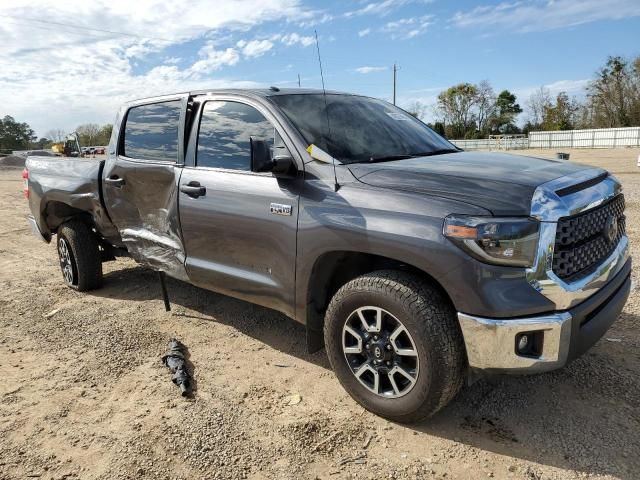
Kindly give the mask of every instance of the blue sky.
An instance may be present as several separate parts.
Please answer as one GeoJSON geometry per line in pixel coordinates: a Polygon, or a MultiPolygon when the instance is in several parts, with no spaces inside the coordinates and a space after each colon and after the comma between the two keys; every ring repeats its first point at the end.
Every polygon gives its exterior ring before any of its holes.
{"type": "Polygon", "coordinates": [[[61,5],[45,0],[2,0],[0,34],[7,42],[0,56],[0,115],[10,114],[31,124],[41,136],[54,127],[70,130],[82,122],[111,122],[119,103],[127,99],[194,88],[233,86],[250,87],[274,85],[296,87],[299,73],[303,87],[321,87],[313,35],[318,31],[327,88],[392,99],[392,63],[398,63],[398,103],[405,106],[416,100],[431,106],[438,92],[456,83],[489,80],[497,91],[507,88],[515,92],[523,107],[532,91],[544,84],[554,93],[563,90],[578,96],[609,55],[635,56],[640,54],[640,0],[574,0],[498,2],[426,0],[315,1],[295,0],[174,0],[170,3],[159,0],[129,1],[122,0],[68,1],[61,5]]]}

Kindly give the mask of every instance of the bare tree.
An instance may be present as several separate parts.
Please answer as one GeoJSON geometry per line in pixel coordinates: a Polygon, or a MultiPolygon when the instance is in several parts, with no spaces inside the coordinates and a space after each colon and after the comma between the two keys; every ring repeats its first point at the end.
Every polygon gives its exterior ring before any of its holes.
{"type": "Polygon", "coordinates": [[[76,130],[80,138],[80,143],[84,146],[93,146],[100,132],[101,128],[98,124],[90,123],[78,126],[76,130]]]}
{"type": "Polygon", "coordinates": [[[528,121],[532,126],[537,127],[541,126],[544,120],[545,110],[548,107],[552,104],[551,96],[549,90],[542,85],[540,88],[530,95],[527,105],[529,112],[529,119],[528,121]]]}
{"type": "Polygon", "coordinates": [[[476,112],[478,130],[483,134],[487,132],[489,128],[489,122],[496,112],[496,96],[494,91],[488,80],[483,80],[477,85],[476,102],[476,112]]]}
{"type": "Polygon", "coordinates": [[[406,111],[418,119],[422,119],[426,113],[428,107],[420,101],[415,101],[410,103],[406,109],[406,111]]]}
{"type": "Polygon", "coordinates": [[[66,136],[66,134],[64,130],[60,129],[51,129],[45,133],[45,137],[49,139],[53,142],[55,143],[59,143],[65,140],[66,136]]]}

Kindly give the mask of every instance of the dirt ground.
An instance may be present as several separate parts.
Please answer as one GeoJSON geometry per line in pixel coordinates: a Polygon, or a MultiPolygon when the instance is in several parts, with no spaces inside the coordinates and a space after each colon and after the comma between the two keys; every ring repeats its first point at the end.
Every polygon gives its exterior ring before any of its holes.
{"type": "MultiPolygon", "coordinates": [[[[536,376],[482,380],[465,389],[450,406],[428,422],[410,426],[396,425],[364,411],[342,390],[329,367],[324,351],[311,355],[305,354],[304,327],[277,313],[172,280],[168,283],[174,310],[165,313],[156,275],[128,260],[106,263],[104,288],[84,295],[64,287],[54,246],[38,241],[31,233],[24,219],[28,212],[19,169],[0,170],[0,448],[0,479],[34,478],[53,479],[237,479],[323,479],[488,478],[505,479],[640,478],[640,276],[636,268],[630,301],[614,326],[589,353],[558,372],[536,376]],[[188,347],[197,382],[195,399],[182,399],[160,359],[170,337],[178,336],[188,347]]],[[[639,149],[570,151],[572,160],[606,167],[616,174],[624,185],[633,256],[640,259],[640,169],[636,167],[639,149]]],[[[555,151],[517,152],[552,157],[555,151]]]]}

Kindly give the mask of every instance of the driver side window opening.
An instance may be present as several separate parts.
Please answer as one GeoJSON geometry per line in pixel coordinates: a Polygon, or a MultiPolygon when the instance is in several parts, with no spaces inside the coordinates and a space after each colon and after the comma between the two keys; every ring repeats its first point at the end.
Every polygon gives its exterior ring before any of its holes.
{"type": "Polygon", "coordinates": [[[215,100],[205,103],[200,121],[196,153],[196,167],[220,168],[247,171],[251,170],[251,151],[250,138],[266,141],[275,155],[282,148],[286,149],[282,140],[273,126],[258,110],[251,106],[240,102],[215,100]]]}

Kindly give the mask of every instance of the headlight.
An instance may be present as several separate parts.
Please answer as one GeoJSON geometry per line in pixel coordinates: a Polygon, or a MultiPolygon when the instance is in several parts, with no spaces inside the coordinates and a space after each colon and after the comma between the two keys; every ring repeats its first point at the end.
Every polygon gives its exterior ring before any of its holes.
{"type": "Polygon", "coordinates": [[[457,215],[451,215],[445,219],[443,233],[455,243],[474,257],[482,262],[501,265],[531,267],[535,259],[539,235],[539,222],[528,218],[507,218],[477,217],[457,215]]]}

